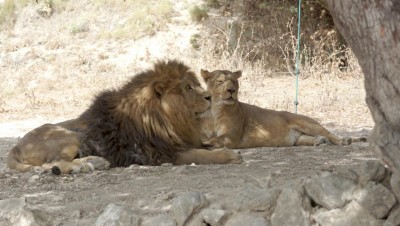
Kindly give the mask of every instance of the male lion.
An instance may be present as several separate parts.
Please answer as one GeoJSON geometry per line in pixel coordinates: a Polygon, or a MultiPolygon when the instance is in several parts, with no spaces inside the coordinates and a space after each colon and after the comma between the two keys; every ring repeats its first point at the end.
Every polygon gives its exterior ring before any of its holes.
{"type": "Polygon", "coordinates": [[[19,171],[29,170],[36,166],[41,166],[47,169],[51,167],[54,174],[80,172],[84,168],[107,168],[108,161],[111,167],[128,166],[132,164],[149,165],[158,165],[169,162],[175,164],[209,164],[238,163],[242,162],[240,154],[230,150],[222,149],[212,151],[197,148],[202,147],[200,128],[203,115],[209,113],[210,105],[210,94],[202,88],[194,73],[185,64],[175,61],[162,61],[155,64],[154,69],[143,72],[135,76],[120,89],[106,91],[97,96],[90,107],[77,119],[61,123],[57,125],[47,124],[35,129],[27,134],[8,154],[8,166],[19,171]]]}
{"type": "MultiPolygon", "coordinates": [[[[212,72],[205,70],[201,70],[201,75],[206,83],[212,97],[211,106],[212,115],[203,128],[203,132],[209,140],[205,142],[214,147],[241,148],[266,147],[295,146],[302,146],[318,145],[329,141],[336,145],[347,145],[351,143],[352,138],[341,138],[331,133],[316,121],[308,117],[283,111],[277,111],[266,109],[240,102],[238,99],[238,78],[241,77],[241,71],[232,72],[225,70],[216,70],[212,72]]],[[[357,141],[362,140],[362,138],[352,140],[357,141]]]]}

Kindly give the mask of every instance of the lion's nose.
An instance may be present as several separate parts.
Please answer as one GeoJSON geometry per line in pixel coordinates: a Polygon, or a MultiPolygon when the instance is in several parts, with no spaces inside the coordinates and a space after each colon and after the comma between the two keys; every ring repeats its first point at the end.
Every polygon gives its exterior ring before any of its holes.
{"type": "Polygon", "coordinates": [[[211,101],[211,94],[208,92],[206,92],[203,97],[205,100],[210,101],[211,101]]]}
{"type": "Polygon", "coordinates": [[[235,93],[236,89],[234,88],[228,88],[227,91],[232,94],[235,93]]]}

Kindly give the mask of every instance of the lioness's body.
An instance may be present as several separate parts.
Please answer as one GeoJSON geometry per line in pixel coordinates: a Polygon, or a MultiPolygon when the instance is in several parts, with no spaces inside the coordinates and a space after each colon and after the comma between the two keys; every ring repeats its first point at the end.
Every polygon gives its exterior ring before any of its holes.
{"type": "Polygon", "coordinates": [[[238,79],[241,75],[240,71],[234,72],[218,70],[211,72],[202,70],[201,73],[212,96],[211,116],[203,131],[208,139],[207,143],[215,147],[241,148],[264,147],[297,146],[300,145],[308,146],[317,144],[325,138],[336,145],[349,144],[352,140],[339,137],[331,133],[316,121],[308,117],[283,111],[275,111],[240,102],[237,95],[239,86],[238,79]]]}
{"type": "Polygon", "coordinates": [[[71,120],[57,124],[47,124],[37,128],[25,135],[8,154],[8,167],[24,172],[35,167],[52,168],[53,173],[76,173],[101,168],[128,166],[132,164],[151,165],[157,165],[168,162],[176,164],[188,164],[237,163],[241,162],[241,155],[225,148],[213,151],[201,149],[202,143],[200,129],[202,118],[210,109],[210,95],[200,85],[194,73],[185,65],[177,61],[157,62],[153,70],[145,71],[133,77],[129,82],[119,89],[106,91],[97,96],[90,107],[77,119],[71,120]]]}
{"type": "Polygon", "coordinates": [[[35,167],[49,170],[53,168],[53,166],[57,166],[61,173],[75,173],[92,170],[94,163],[97,169],[105,169],[109,167],[109,163],[101,159],[94,156],[83,158],[76,158],[79,156],[80,140],[80,132],[77,131],[84,129],[85,125],[81,124],[77,118],[56,124],[45,124],[29,132],[22,138],[18,142],[8,153],[7,164],[11,169],[15,169],[22,172],[28,171],[34,169],[35,167]],[[93,164],[91,165],[85,165],[88,163],[93,164]]]}

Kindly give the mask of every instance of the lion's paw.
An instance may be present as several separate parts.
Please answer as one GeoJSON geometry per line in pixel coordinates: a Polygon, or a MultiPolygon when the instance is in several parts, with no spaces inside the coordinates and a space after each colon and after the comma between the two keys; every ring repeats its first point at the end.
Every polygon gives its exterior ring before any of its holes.
{"type": "Polygon", "coordinates": [[[89,173],[95,170],[95,167],[92,165],[94,164],[92,164],[88,162],[88,163],[83,164],[80,166],[79,173],[89,173]]]}
{"type": "Polygon", "coordinates": [[[322,136],[316,136],[315,139],[314,146],[325,146],[331,144],[331,143],[326,137],[322,136]]]}
{"type": "Polygon", "coordinates": [[[341,144],[344,145],[350,145],[352,142],[352,138],[348,137],[343,137],[345,138],[342,138],[341,144]]]}
{"type": "Polygon", "coordinates": [[[89,156],[87,162],[87,164],[91,164],[94,170],[106,170],[110,168],[110,162],[105,159],[106,158],[95,156],[89,156]]]}

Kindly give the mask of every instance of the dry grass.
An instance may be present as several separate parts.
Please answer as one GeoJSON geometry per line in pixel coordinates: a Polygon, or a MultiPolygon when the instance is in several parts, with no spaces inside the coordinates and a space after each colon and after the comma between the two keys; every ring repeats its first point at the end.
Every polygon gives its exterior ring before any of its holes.
{"type": "MultiPolygon", "coordinates": [[[[23,19],[30,22],[17,34],[11,34],[0,49],[0,123],[10,121],[40,116],[49,121],[55,118],[62,118],[66,119],[78,116],[90,103],[93,97],[101,90],[118,87],[131,76],[152,65],[146,64],[159,58],[160,47],[168,46],[168,50],[161,58],[176,58],[182,60],[189,65],[197,72],[202,68],[211,69],[243,70],[243,76],[241,80],[240,97],[242,101],[273,109],[293,111],[294,107],[293,103],[295,95],[295,78],[292,73],[293,42],[280,47],[283,56],[287,57],[287,70],[283,74],[275,71],[270,66],[267,57],[251,58],[251,53],[258,50],[259,46],[248,49],[241,48],[242,38],[246,30],[241,24],[216,25],[218,32],[212,36],[206,33],[200,24],[182,23],[162,19],[171,17],[176,10],[169,1],[113,1],[97,0],[92,3],[77,1],[62,1],[56,6],[59,10],[49,19],[41,20],[23,19]],[[194,33],[187,36],[171,35],[162,29],[167,26],[180,32],[194,28],[194,33]],[[137,26],[135,21],[151,15],[158,15],[155,19],[149,22],[150,26],[143,24],[137,26]],[[111,22],[104,23],[104,18],[96,16],[107,8],[111,22]],[[155,32],[154,36],[148,39],[131,40],[138,37],[134,31],[143,36],[155,32]],[[98,39],[99,34],[103,34],[110,27],[110,36],[98,39]],[[86,8],[86,14],[81,15],[76,8],[86,8]],[[133,11],[136,4],[145,4],[137,11],[133,11]],[[55,31],[54,24],[64,25],[55,31]],[[195,42],[189,39],[200,33],[195,42]],[[191,43],[197,45],[196,49],[190,48],[191,43]],[[121,36],[114,32],[121,28],[121,36]],[[155,46],[151,46],[150,40],[154,40],[155,46]],[[122,40],[114,39],[122,36],[122,40]],[[232,35],[234,28],[236,36],[232,35]]],[[[337,62],[326,56],[326,52],[310,55],[305,45],[303,55],[299,88],[299,113],[313,117],[326,124],[344,125],[351,128],[372,126],[372,120],[366,104],[362,73],[355,58],[348,49],[343,52],[348,58],[348,69],[343,71],[338,69],[337,62]]],[[[180,9],[188,9],[186,4],[180,9]]],[[[291,37],[291,42],[297,41],[291,37]]]]}
{"type": "Polygon", "coordinates": [[[0,23],[4,23],[9,20],[13,17],[15,7],[13,1],[14,0],[5,0],[3,4],[0,9],[0,23]]]}
{"type": "Polygon", "coordinates": [[[4,26],[10,26],[10,24],[13,24],[15,19],[15,12],[16,10],[25,6],[28,4],[29,0],[3,0],[5,1],[1,4],[0,5],[0,25],[3,25],[3,30],[4,28],[4,26]]]}
{"type": "MultiPolygon", "coordinates": [[[[120,9],[122,6],[126,12],[128,9],[128,15],[123,21],[123,22],[114,27],[110,31],[105,29],[100,36],[106,39],[112,38],[123,39],[131,38],[132,39],[138,39],[142,37],[155,34],[155,32],[166,29],[166,25],[173,13],[172,4],[169,0],[163,0],[159,1],[155,0],[147,1],[149,0],[130,0],[132,1],[120,2],[112,1],[113,7],[120,9]]],[[[106,4],[111,1],[101,1],[99,0],[98,3],[106,4]]]]}

